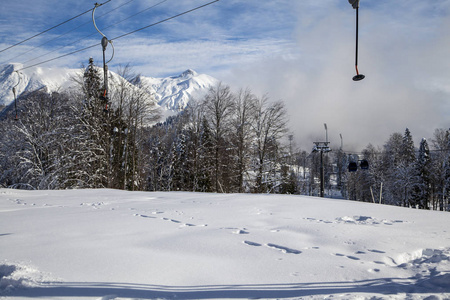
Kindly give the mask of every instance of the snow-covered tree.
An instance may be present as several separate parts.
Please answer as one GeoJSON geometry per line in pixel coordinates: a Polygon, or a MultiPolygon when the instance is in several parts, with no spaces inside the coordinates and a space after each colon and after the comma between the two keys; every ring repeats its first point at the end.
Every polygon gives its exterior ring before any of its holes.
{"type": "Polygon", "coordinates": [[[253,144],[253,150],[255,154],[254,163],[254,171],[256,175],[255,186],[255,192],[269,192],[273,183],[271,177],[274,173],[277,161],[277,150],[279,141],[287,131],[287,114],[283,101],[272,102],[265,96],[257,98],[252,126],[255,136],[253,144]]]}
{"type": "Polygon", "coordinates": [[[420,144],[418,157],[415,168],[416,176],[416,182],[413,191],[412,200],[411,202],[412,206],[416,206],[421,209],[428,209],[430,205],[428,205],[431,192],[431,187],[430,166],[431,160],[429,148],[427,141],[424,137],[420,144]]]}
{"type": "Polygon", "coordinates": [[[231,136],[230,140],[233,151],[233,159],[236,170],[236,178],[234,181],[237,188],[236,192],[245,192],[244,184],[246,177],[248,182],[248,176],[247,176],[251,159],[251,142],[254,136],[251,125],[254,119],[253,113],[256,105],[256,99],[254,95],[248,90],[240,90],[237,95],[232,99],[234,100],[231,123],[232,127],[230,132],[231,136]]]}
{"type": "Polygon", "coordinates": [[[433,209],[446,210],[450,210],[449,204],[450,192],[450,130],[440,129],[436,129],[432,140],[432,144],[435,151],[433,152],[430,169],[431,169],[431,179],[432,191],[431,204],[433,209]]]}
{"type": "Polygon", "coordinates": [[[400,150],[400,158],[402,163],[406,165],[412,164],[416,161],[416,157],[415,153],[414,142],[410,131],[407,127],[403,136],[402,143],[400,150]]]}
{"type": "Polygon", "coordinates": [[[214,150],[214,192],[225,192],[230,178],[229,170],[230,155],[227,145],[228,141],[227,141],[230,129],[231,116],[233,109],[233,95],[229,86],[225,86],[220,83],[215,87],[211,88],[209,92],[204,99],[203,104],[205,111],[205,117],[208,123],[209,128],[211,131],[211,140],[214,150]]]}

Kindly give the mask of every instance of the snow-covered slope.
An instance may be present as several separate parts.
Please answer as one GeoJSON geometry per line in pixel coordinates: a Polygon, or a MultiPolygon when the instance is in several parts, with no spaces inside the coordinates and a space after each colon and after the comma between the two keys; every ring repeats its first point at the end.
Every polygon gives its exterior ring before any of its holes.
{"type": "Polygon", "coordinates": [[[0,298],[5,300],[28,299],[207,299],[450,299],[450,216],[448,212],[427,211],[342,200],[317,198],[303,196],[240,194],[217,194],[178,192],[131,192],[111,190],[27,191],[0,189],[0,298]]]}
{"type": "MultiPolygon", "coordinates": [[[[79,69],[64,69],[35,67],[21,71],[20,82],[18,73],[13,71],[22,69],[24,65],[18,64],[9,64],[0,66],[0,106],[10,104],[14,99],[12,89],[16,84],[17,95],[45,88],[49,92],[66,89],[76,85],[72,78],[76,77],[82,71],[79,69]]],[[[179,111],[185,108],[188,102],[194,97],[199,97],[211,87],[217,84],[218,80],[210,76],[203,74],[198,74],[192,70],[188,70],[177,76],[162,78],[156,78],[141,76],[141,83],[156,99],[159,105],[167,110],[179,111]]],[[[111,72],[111,79],[120,75],[111,72]]],[[[115,80],[110,80],[111,85],[115,80]]]]}

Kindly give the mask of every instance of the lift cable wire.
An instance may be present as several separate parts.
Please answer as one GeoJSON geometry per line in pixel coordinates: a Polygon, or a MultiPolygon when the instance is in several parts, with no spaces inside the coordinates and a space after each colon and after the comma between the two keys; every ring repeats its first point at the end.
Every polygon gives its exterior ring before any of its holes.
{"type": "Polygon", "coordinates": [[[135,30],[128,33],[124,34],[110,40],[116,40],[121,38],[132,34],[137,32],[148,28],[162,23],[176,18],[181,16],[192,12],[199,9],[203,8],[219,1],[221,0],[215,0],[210,2],[192,9],[176,15],[165,19],[163,20],[135,30]]]}
{"type": "MultiPolygon", "coordinates": [[[[66,35],[86,25],[91,23],[91,21],[88,21],[58,36],[39,45],[34,47],[33,48],[13,57],[7,60],[2,63],[3,64],[7,63],[9,61],[15,60],[15,59],[24,55],[34,50],[39,47],[49,44],[49,43],[61,38],[66,35]]],[[[135,0],[129,0],[129,1],[99,16],[98,19],[103,17],[108,14],[122,7],[135,0]]],[[[23,63],[25,64],[39,58],[47,55],[53,52],[63,48],[67,46],[63,46],[63,47],[57,49],[46,53],[42,55],[28,60],[23,63]]]]}
{"type": "MultiPolygon", "coordinates": [[[[95,32],[82,38],[72,42],[64,46],[63,46],[51,51],[44,54],[28,60],[23,64],[25,64],[35,60],[52,53],[77,43],[94,35],[98,33],[95,32]]],[[[119,24],[139,14],[157,6],[169,0],[164,0],[143,10],[139,11],[139,12],[119,21],[102,29],[103,30],[110,28],[119,24]]],[[[106,14],[111,12],[111,11],[97,17],[99,18],[103,17],[106,14]]],[[[131,0],[128,2],[124,4],[126,4],[135,0],[131,0]]],[[[92,23],[92,21],[90,21],[86,23],[92,23]]],[[[119,8],[118,6],[116,9],[119,8]]]]}
{"type": "Polygon", "coordinates": [[[40,65],[56,60],[73,54],[84,51],[97,46],[100,45],[97,43],[95,44],[81,49],[62,55],[57,57],[44,61],[28,66],[22,68],[15,71],[20,71],[24,70],[40,65]]]}
{"type": "Polygon", "coordinates": [[[123,22],[140,14],[161,4],[168,1],[169,0],[163,0],[153,5],[138,12],[130,16],[115,23],[101,30],[107,29],[111,27],[115,26],[123,22]]]}
{"type": "MultiPolygon", "coordinates": [[[[387,153],[389,152],[377,151],[360,152],[356,151],[348,151],[340,149],[341,152],[346,153],[352,155],[366,155],[364,154],[372,155],[370,154],[378,155],[382,155],[387,153]]],[[[441,149],[430,149],[427,151],[432,152],[450,152],[450,148],[445,148],[441,149]]],[[[414,150],[415,153],[419,153],[421,151],[417,149],[414,150]]]]}
{"type": "MultiPolygon", "coordinates": [[[[176,18],[189,13],[207,6],[219,1],[221,0],[215,0],[210,2],[176,15],[157,22],[141,28],[122,35],[116,37],[110,40],[111,41],[119,39],[132,34],[134,33],[142,30],[162,23],[176,18]]],[[[20,71],[34,67],[43,64],[62,58],[76,53],[84,51],[97,46],[99,45],[97,42],[96,44],[77,50],[57,57],[41,62],[28,66],[27,66],[15,71],[20,71]]]]}
{"type": "MultiPolygon", "coordinates": [[[[84,12],[65,21],[54,26],[43,31],[28,38],[10,46],[1,50],[0,49],[0,53],[17,46],[36,37],[41,35],[64,24],[81,16],[93,10],[94,9],[91,9],[84,12]]],[[[112,0],[107,0],[107,1],[99,5],[103,5],[111,1],[112,0]]]]}

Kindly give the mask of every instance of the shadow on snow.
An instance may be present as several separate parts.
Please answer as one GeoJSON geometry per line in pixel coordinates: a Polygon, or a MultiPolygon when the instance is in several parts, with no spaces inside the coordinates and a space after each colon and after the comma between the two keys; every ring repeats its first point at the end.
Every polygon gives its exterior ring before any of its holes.
{"type": "Polygon", "coordinates": [[[402,293],[428,293],[433,294],[450,292],[450,273],[429,277],[418,280],[413,278],[405,279],[391,278],[346,282],[312,283],[284,284],[225,285],[195,286],[169,286],[120,283],[49,283],[34,287],[12,290],[7,296],[14,297],[101,297],[110,296],[128,298],[153,299],[155,298],[174,299],[209,299],[232,298],[287,298],[320,295],[345,294],[360,293],[388,295],[402,293]]]}

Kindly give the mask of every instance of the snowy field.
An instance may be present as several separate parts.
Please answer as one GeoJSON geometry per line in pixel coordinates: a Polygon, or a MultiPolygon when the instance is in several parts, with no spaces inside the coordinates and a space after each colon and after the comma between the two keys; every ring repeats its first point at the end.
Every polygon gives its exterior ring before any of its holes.
{"type": "Polygon", "coordinates": [[[0,189],[0,299],[238,299],[280,299],[450,299],[450,213],[425,211],[366,203],[298,196],[234,194],[210,194],[179,192],[130,192],[111,190],[27,191],[0,189]]]}

